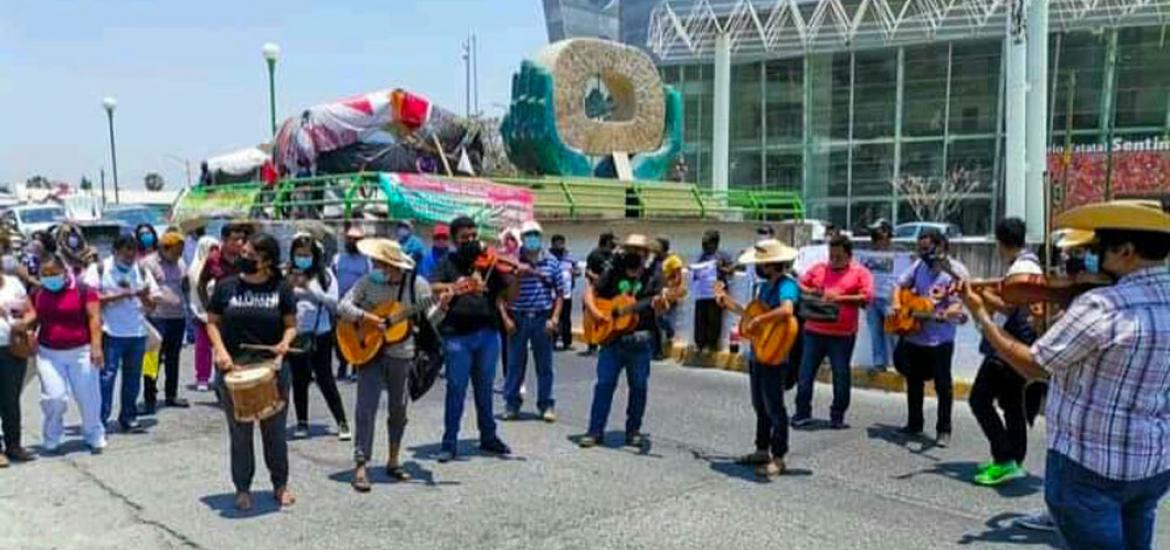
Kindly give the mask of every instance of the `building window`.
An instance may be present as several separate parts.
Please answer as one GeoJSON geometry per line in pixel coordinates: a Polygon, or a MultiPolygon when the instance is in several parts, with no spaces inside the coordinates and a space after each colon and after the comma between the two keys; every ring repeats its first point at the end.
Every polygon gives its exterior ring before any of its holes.
{"type": "Polygon", "coordinates": [[[892,202],[888,200],[881,201],[852,201],[850,206],[851,218],[851,228],[863,228],[875,222],[880,219],[892,220],[892,202]]]}
{"type": "Polygon", "coordinates": [[[894,143],[886,144],[870,144],[855,146],[852,161],[853,165],[852,176],[853,180],[851,196],[889,196],[892,192],[892,187],[894,159],[894,143]]]}
{"type": "Polygon", "coordinates": [[[729,187],[740,188],[756,188],[761,187],[763,183],[762,164],[761,153],[757,150],[733,150],[730,156],[729,179],[729,187]]]}
{"type": "Polygon", "coordinates": [[[769,150],[766,154],[766,183],[765,188],[771,190],[779,190],[801,192],[803,156],[800,150],[783,151],[769,150]]]}
{"type": "Polygon", "coordinates": [[[943,141],[938,141],[902,143],[900,177],[942,178],[944,174],[943,153],[943,141]]]}
{"type": "Polygon", "coordinates": [[[803,136],[803,58],[770,61],[765,64],[765,109],[767,140],[768,145],[801,143],[803,136]]]}
{"type": "Polygon", "coordinates": [[[952,44],[952,74],[949,134],[991,134],[996,132],[998,125],[998,107],[1002,40],[957,42],[952,44]]]}
{"type": "Polygon", "coordinates": [[[851,60],[848,52],[827,55],[814,55],[809,57],[812,92],[811,132],[815,140],[847,140],[849,136],[850,85],[851,81],[851,60]]]}
{"type": "Polygon", "coordinates": [[[871,51],[860,51],[855,54],[853,139],[869,139],[894,136],[897,98],[897,49],[892,49],[871,51]]]}
{"type": "Polygon", "coordinates": [[[807,160],[808,164],[808,180],[806,190],[807,196],[811,198],[828,197],[847,199],[848,193],[849,150],[846,144],[838,144],[834,145],[822,144],[814,149],[807,160]]]}
{"type": "Polygon", "coordinates": [[[949,145],[947,157],[947,174],[955,174],[962,171],[965,177],[973,178],[981,183],[977,189],[978,192],[991,192],[994,188],[995,139],[972,139],[954,140],[949,145]]]}
{"type": "Polygon", "coordinates": [[[949,46],[941,44],[932,44],[919,47],[905,48],[904,67],[903,121],[902,134],[906,136],[918,137],[923,136],[941,136],[944,132],[946,120],[947,92],[947,78],[949,55],[949,46]]]}
{"type": "Polygon", "coordinates": [[[734,144],[753,146],[759,146],[762,138],[761,93],[761,65],[756,63],[732,65],[731,70],[731,139],[734,144]]]}
{"type": "Polygon", "coordinates": [[[1161,27],[1141,27],[1118,30],[1118,45],[1115,126],[1119,128],[1148,127],[1162,127],[1166,125],[1167,103],[1170,98],[1170,44],[1166,44],[1161,27]]]}
{"type": "Polygon", "coordinates": [[[1072,129],[1096,130],[1100,128],[1100,105],[1104,87],[1104,70],[1106,45],[1101,36],[1087,32],[1065,33],[1062,38],[1053,115],[1056,128],[1065,129],[1070,121],[1068,120],[1069,78],[1072,73],[1076,72],[1076,79],[1071,116],[1072,129]]]}

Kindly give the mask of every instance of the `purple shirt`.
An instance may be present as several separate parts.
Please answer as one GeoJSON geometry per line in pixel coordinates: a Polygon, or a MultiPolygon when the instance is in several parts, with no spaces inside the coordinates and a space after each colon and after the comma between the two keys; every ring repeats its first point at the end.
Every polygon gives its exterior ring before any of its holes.
{"type": "MultiPolygon", "coordinates": [[[[902,288],[910,288],[919,296],[930,297],[936,301],[935,311],[940,315],[952,305],[958,302],[959,298],[950,292],[956,280],[947,272],[940,270],[936,273],[921,261],[915,261],[911,267],[898,278],[898,286],[902,288]]],[[[905,337],[908,342],[921,346],[931,347],[953,342],[956,334],[956,324],[949,322],[943,322],[924,320],[921,330],[905,337]]],[[[966,279],[967,273],[966,268],[952,259],[952,271],[966,279]]]]}

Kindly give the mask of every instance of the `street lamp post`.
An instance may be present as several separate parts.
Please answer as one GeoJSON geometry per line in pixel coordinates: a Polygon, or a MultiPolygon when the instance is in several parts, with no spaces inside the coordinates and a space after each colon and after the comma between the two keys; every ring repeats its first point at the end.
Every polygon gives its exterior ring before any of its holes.
{"type": "Polygon", "coordinates": [[[277,130],[276,121],[275,93],[274,76],[276,61],[280,52],[279,46],[270,42],[262,45],[262,54],[266,61],[268,71],[269,81],[270,119],[272,136],[275,136],[277,130]]]}
{"type": "Polygon", "coordinates": [[[109,136],[115,199],[115,203],[120,203],[118,176],[116,154],[115,135],[113,118],[117,102],[115,98],[111,97],[105,97],[102,102],[103,107],[107,113],[108,117],[109,136]]]}

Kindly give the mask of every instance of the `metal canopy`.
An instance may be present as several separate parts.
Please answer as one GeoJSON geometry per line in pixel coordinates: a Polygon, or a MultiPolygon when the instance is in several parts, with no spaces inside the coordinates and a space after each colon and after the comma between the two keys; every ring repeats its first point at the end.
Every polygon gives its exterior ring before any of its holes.
{"type": "MultiPolygon", "coordinates": [[[[1002,37],[1005,33],[1005,19],[1012,0],[663,0],[651,12],[647,48],[663,61],[678,62],[712,58],[716,36],[727,33],[733,56],[739,59],[788,56],[978,37],[1002,37]]],[[[1049,11],[1052,31],[1099,30],[1109,27],[1165,24],[1170,16],[1170,0],[1031,0],[1050,2],[1049,11]]]]}

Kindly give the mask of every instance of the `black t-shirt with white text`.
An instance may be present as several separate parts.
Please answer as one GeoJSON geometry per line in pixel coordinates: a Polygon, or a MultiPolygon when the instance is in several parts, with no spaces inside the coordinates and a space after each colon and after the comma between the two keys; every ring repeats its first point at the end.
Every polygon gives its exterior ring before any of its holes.
{"type": "Polygon", "coordinates": [[[219,328],[228,354],[238,363],[247,358],[258,357],[272,357],[268,354],[241,349],[241,344],[250,344],[271,346],[281,342],[285,329],[283,316],[296,314],[296,299],[291,287],[285,281],[273,278],[261,284],[248,283],[236,276],[231,276],[217,283],[207,311],[220,317],[219,328]]]}

